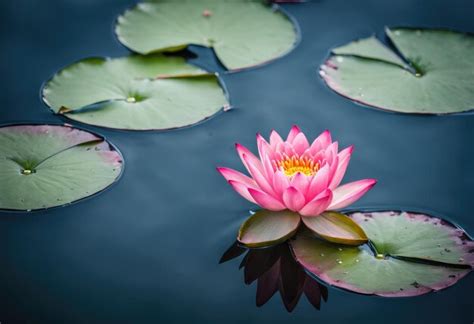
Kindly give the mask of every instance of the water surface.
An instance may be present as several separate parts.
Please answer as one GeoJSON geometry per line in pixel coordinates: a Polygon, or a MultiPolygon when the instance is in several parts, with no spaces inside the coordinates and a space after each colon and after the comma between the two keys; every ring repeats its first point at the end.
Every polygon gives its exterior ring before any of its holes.
{"type": "MultiPolygon", "coordinates": [[[[286,133],[293,124],[298,124],[311,138],[329,128],[342,147],[354,144],[355,150],[345,181],[377,177],[378,185],[354,206],[359,207],[401,208],[429,212],[453,220],[472,234],[474,230],[473,169],[474,148],[472,144],[474,115],[429,117],[394,114],[358,106],[328,89],[317,75],[317,67],[324,61],[330,48],[376,32],[380,35],[385,25],[444,27],[474,32],[474,2],[466,0],[436,0],[362,1],[322,0],[299,5],[284,5],[285,9],[299,21],[303,38],[298,47],[286,57],[258,69],[223,76],[235,108],[195,127],[171,132],[136,133],[84,127],[104,135],[120,148],[126,161],[124,174],[120,182],[99,196],[67,207],[32,213],[0,213],[0,321],[5,324],[32,322],[59,323],[88,323],[207,322],[246,323],[270,322],[319,323],[471,323],[474,319],[472,296],[474,277],[470,275],[445,291],[415,298],[391,299],[361,296],[329,288],[329,300],[319,312],[303,299],[292,314],[288,314],[277,295],[262,308],[255,307],[255,286],[245,286],[236,260],[218,266],[219,257],[234,240],[238,227],[253,206],[232,191],[215,170],[216,164],[242,169],[232,143],[237,141],[255,150],[255,132],[268,135],[272,128],[286,133]]],[[[112,36],[112,21],[132,2],[125,0],[18,0],[0,3],[1,81],[3,92],[0,122],[59,122],[39,100],[38,93],[41,83],[59,68],[84,57],[100,55],[119,56],[128,53],[112,36]]],[[[207,68],[219,68],[207,50],[197,49],[202,58],[194,61],[207,68]]]]}

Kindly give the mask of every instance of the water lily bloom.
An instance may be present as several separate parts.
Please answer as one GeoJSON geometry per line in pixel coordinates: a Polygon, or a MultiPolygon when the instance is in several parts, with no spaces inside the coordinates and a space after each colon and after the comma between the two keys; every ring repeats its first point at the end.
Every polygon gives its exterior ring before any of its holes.
{"type": "Polygon", "coordinates": [[[250,176],[229,168],[219,167],[218,170],[235,190],[243,197],[267,210],[276,211],[288,209],[304,216],[317,216],[327,210],[333,210],[343,208],[351,204],[360,198],[375,185],[376,179],[365,179],[340,185],[349,163],[353,149],[352,145],[338,152],[338,142],[333,142],[329,131],[322,132],[310,145],[305,135],[294,125],[284,141],[276,131],[271,131],[269,143],[258,133],[257,140],[259,158],[242,145],[236,144],[237,151],[250,176]]]}

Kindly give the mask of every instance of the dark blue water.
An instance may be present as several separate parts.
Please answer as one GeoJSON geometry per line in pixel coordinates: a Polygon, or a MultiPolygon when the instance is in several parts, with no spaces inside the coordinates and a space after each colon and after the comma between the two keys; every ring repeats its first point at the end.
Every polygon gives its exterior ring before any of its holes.
{"type": "MultiPolygon", "coordinates": [[[[216,164],[241,168],[233,146],[235,140],[254,149],[255,132],[268,134],[272,128],[284,132],[297,123],[312,138],[328,127],[343,146],[354,144],[356,148],[345,181],[373,177],[379,180],[377,186],[354,206],[400,208],[428,211],[455,221],[469,232],[474,234],[473,159],[474,115],[425,117],[391,114],[355,105],[329,90],[318,77],[317,68],[324,60],[330,48],[384,29],[385,25],[405,25],[454,28],[474,32],[474,1],[434,0],[361,1],[325,0],[284,7],[301,23],[302,42],[291,54],[269,65],[253,70],[223,76],[235,109],[195,127],[166,133],[133,133],[86,127],[104,135],[120,148],[126,160],[125,172],[119,183],[101,195],[68,207],[27,214],[0,213],[0,323],[118,323],[179,322],[256,323],[260,322],[329,323],[472,323],[474,316],[472,297],[474,277],[469,276],[445,291],[415,298],[393,299],[360,296],[334,289],[329,289],[329,300],[319,312],[303,299],[292,314],[286,312],[278,296],[261,308],[255,308],[255,286],[245,286],[236,260],[218,266],[219,257],[234,240],[238,227],[253,206],[233,192],[215,170],[216,164]]],[[[3,89],[0,122],[59,122],[39,100],[38,93],[41,83],[59,68],[86,56],[99,55],[119,56],[128,53],[112,36],[112,21],[133,1],[121,0],[18,0],[0,2],[0,78],[3,89]]],[[[215,62],[205,51],[199,50],[205,57],[198,60],[204,67],[215,67],[215,62]]]]}

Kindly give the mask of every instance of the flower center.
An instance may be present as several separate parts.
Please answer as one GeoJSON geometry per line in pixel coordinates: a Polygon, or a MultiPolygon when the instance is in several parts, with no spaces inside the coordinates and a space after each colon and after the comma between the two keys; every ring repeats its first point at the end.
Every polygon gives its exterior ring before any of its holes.
{"type": "Polygon", "coordinates": [[[289,157],[277,162],[278,167],[284,172],[286,176],[292,176],[298,172],[300,172],[307,176],[311,176],[315,174],[319,169],[319,163],[313,160],[306,157],[303,158],[295,156],[289,157]]]}

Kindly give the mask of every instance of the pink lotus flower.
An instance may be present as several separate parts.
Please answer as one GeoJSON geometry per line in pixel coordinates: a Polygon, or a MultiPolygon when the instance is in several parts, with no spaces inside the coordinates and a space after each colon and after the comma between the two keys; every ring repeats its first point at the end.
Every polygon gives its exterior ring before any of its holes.
{"type": "Polygon", "coordinates": [[[236,144],[237,151],[251,178],[235,170],[223,167],[216,168],[237,192],[243,197],[267,210],[276,211],[288,209],[304,216],[316,216],[327,210],[331,210],[343,208],[351,204],[360,198],[375,185],[376,179],[364,179],[339,186],[346,171],[353,150],[352,146],[338,152],[338,142],[332,142],[330,131],[325,131],[310,144],[305,136],[297,126],[293,126],[285,142],[276,131],[272,131],[269,144],[260,134],[257,134],[257,142],[260,159],[258,158],[242,145],[236,144]]]}

